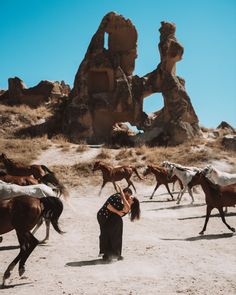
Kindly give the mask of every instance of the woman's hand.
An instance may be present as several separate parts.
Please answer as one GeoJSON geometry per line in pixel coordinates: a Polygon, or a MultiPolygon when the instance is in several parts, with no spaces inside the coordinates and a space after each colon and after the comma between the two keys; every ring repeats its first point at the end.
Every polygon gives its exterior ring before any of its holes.
{"type": "Polygon", "coordinates": [[[122,217],[126,212],[123,211],[125,210],[118,210],[114,208],[111,204],[108,204],[107,207],[108,210],[122,217]]]}

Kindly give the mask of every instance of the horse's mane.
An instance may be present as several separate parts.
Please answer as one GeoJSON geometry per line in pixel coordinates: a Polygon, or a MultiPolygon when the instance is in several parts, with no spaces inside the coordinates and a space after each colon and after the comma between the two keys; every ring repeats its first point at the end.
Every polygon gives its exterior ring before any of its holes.
{"type": "Polygon", "coordinates": [[[212,191],[213,191],[214,195],[217,195],[219,197],[221,196],[220,187],[220,185],[216,184],[211,181],[205,176],[203,175],[205,180],[212,191]]]}
{"type": "Polygon", "coordinates": [[[8,174],[6,172],[1,170],[0,172],[0,176],[6,176],[8,174]]]}
{"type": "Polygon", "coordinates": [[[182,171],[190,170],[188,168],[184,168],[180,166],[176,165],[174,167],[179,170],[182,171]]]}

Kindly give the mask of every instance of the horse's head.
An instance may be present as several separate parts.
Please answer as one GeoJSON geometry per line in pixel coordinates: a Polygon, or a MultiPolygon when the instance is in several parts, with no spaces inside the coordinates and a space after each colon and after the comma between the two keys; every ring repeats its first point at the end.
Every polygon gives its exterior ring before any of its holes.
{"type": "Polygon", "coordinates": [[[165,167],[167,171],[167,178],[170,179],[172,178],[174,171],[176,168],[175,166],[169,163],[167,164],[169,165],[165,166],[165,167]]]}
{"type": "Polygon", "coordinates": [[[92,170],[94,172],[100,169],[101,167],[101,161],[96,161],[92,170]]]}
{"type": "Polygon", "coordinates": [[[191,180],[188,184],[188,187],[191,188],[196,185],[198,185],[202,183],[202,178],[204,178],[205,177],[203,173],[203,171],[200,171],[198,172],[193,176],[191,180]]]}
{"type": "Polygon", "coordinates": [[[6,160],[7,158],[6,154],[4,153],[3,152],[0,156],[0,160],[6,160]]]}
{"type": "Polygon", "coordinates": [[[203,170],[203,174],[206,176],[210,175],[213,171],[214,171],[212,166],[211,165],[207,165],[203,170]]]}
{"type": "Polygon", "coordinates": [[[151,165],[147,165],[147,168],[144,170],[143,175],[144,176],[145,176],[151,173],[152,172],[151,169],[151,165]]]}

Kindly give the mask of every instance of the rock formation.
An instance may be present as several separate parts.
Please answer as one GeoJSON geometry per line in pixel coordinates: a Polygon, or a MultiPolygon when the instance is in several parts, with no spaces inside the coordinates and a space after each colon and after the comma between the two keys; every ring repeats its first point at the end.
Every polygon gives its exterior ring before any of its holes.
{"type": "Polygon", "coordinates": [[[64,96],[68,96],[70,92],[70,87],[63,81],[59,82],[57,81],[53,82],[49,81],[42,81],[37,85],[31,88],[27,88],[22,80],[17,77],[13,78],[8,78],[8,90],[3,93],[0,97],[0,101],[5,101],[10,104],[14,105],[15,104],[25,104],[30,106],[35,107],[52,99],[64,96]]]}
{"type": "Polygon", "coordinates": [[[120,122],[128,122],[144,132],[132,137],[132,141],[143,142],[153,144],[179,144],[199,133],[198,119],[185,88],[185,81],[176,75],[176,64],[182,57],[184,50],[175,37],[175,25],[171,23],[161,22],[159,48],[161,61],[155,70],[142,77],[132,75],[134,70],[137,53],[137,32],[131,21],[111,11],[104,17],[97,31],[92,38],[87,51],[75,77],[73,89],[70,94],[70,101],[65,111],[63,122],[63,130],[74,142],[83,139],[97,143],[108,141],[114,132],[113,125],[120,122]],[[143,99],[156,92],[161,92],[164,99],[164,107],[149,117],[143,110],[143,99]],[[107,37],[109,46],[104,45],[107,37]]]}

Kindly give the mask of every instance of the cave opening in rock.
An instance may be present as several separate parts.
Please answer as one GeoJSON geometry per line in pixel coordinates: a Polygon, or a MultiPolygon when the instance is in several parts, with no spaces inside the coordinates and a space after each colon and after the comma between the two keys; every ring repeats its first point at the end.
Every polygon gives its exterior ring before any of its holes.
{"type": "Polygon", "coordinates": [[[104,48],[108,50],[109,49],[108,44],[108,42],[109,34],[105,32],[104,37],[104,48]]]}
{"type": "Polygon", "coordinates": [[[162,109],[164,106],[164,102],[163,97],[161,93],[155,93],[145,98],[143,104],[143,111],[149,116],[150,116],[155,113],[162,109]]]}

